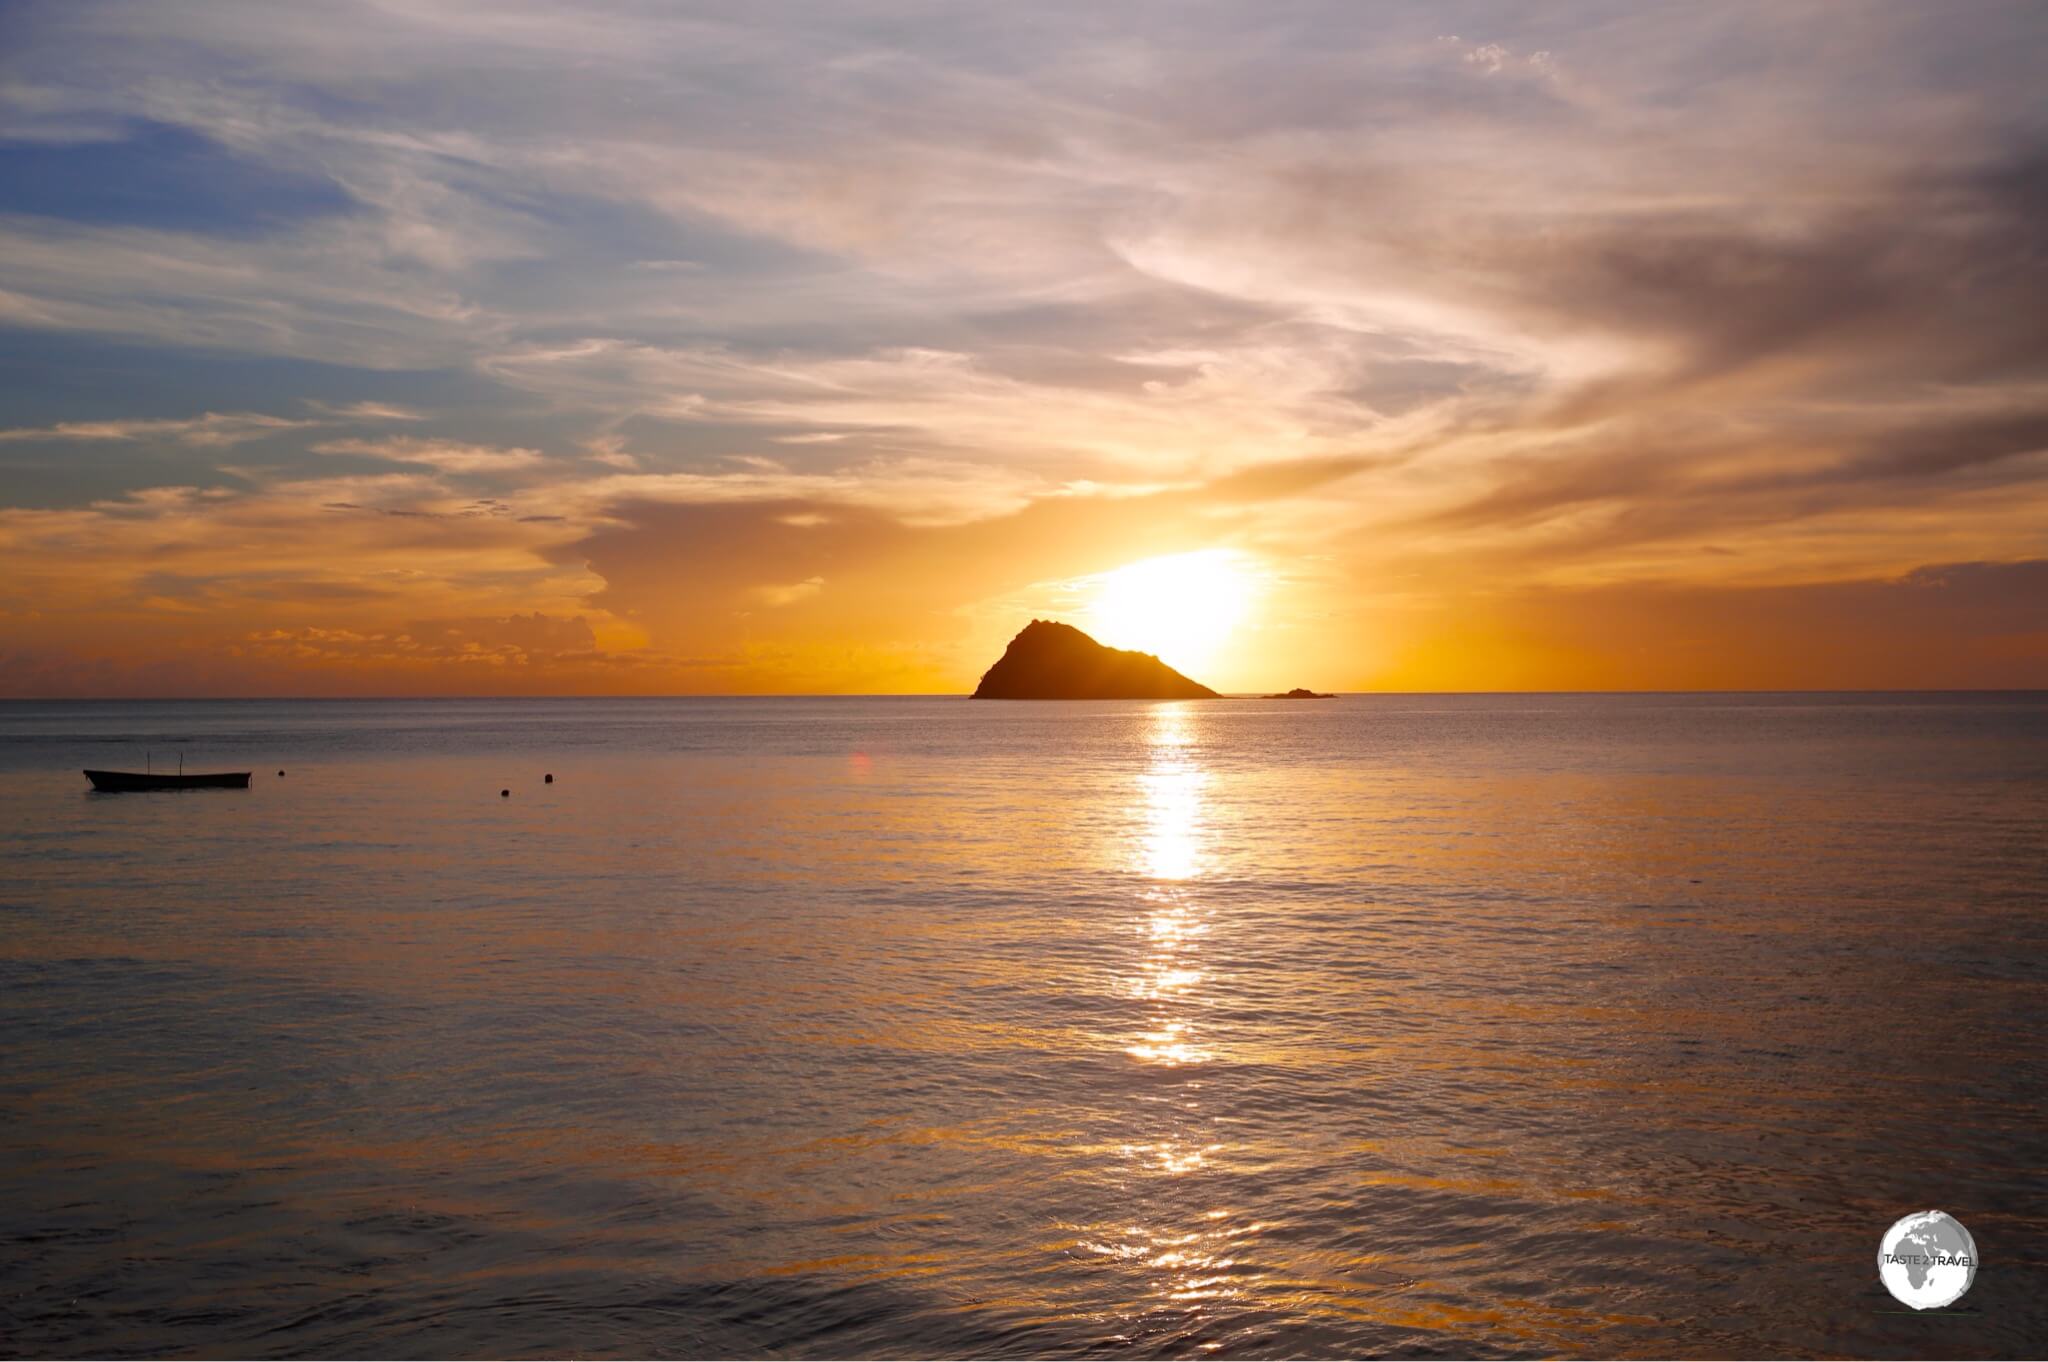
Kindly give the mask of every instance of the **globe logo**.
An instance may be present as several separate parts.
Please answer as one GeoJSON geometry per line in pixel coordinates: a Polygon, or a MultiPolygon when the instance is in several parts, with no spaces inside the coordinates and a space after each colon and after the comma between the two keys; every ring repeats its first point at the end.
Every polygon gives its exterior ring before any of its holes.
{"type": "Polygon", "coordinates": [[[1894,1298],[1916,1310],[1946,1307],[1961,1297],[1972,1286],[1978,1262],[1976,1246],[1967,1229],[1953,1217],[1936,1209],[1904,1216],[1892,1225],[1882,1237],[1878,1260],[1881,1280],[1894,1298]]]}

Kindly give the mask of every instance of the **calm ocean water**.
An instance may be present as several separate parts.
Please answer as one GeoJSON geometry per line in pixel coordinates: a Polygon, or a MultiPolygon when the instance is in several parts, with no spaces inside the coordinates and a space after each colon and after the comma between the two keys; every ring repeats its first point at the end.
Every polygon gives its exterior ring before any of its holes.
{"type": "Polygon", "coordinates": [[[2048,695],[1361,697],[1323,702],[1018,705],[943,699],[0,704],[0,1351],[17,1354],[392,1355],[2040,1355],[2048,1334],[2048,695]],[[1879,1235],[1898,1216],[1938,1206],[1969,1226],[1985,1265],[1957,1308],[1918,1316],[1887,1297],[1875,1272],[1879,1235]],[[191,769],[255,769],[248,792],[94,796],[79,769],[177,760],[191,769]]]}

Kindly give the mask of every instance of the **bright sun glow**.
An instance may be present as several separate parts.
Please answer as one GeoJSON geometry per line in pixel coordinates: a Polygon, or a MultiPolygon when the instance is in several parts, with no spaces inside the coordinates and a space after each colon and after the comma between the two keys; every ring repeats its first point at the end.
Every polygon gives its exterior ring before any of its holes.
{"type": "Polygon", "coordinates": [[[1178,669],[1196,672],[1212,663],[1250,610],[1255,592],[1255,577],[1245,556],[1233,550],[1213,549],[1145,560],[1122,567],[1096,578],[1096,595],[1088,610],[1090,632],[1106,645],[1152,653],[1178,669]]]}

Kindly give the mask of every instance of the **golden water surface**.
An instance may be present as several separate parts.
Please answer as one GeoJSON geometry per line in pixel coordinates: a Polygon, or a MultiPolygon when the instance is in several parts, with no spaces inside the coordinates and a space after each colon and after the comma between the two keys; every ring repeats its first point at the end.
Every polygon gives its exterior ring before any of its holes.
{"type": "Polygon", "coordinates": [[[0,1350],[34,1354],[381,1355],[2018,1355],[2047,1347],[2048,702],[2037,696],[1656,696],[1019,705],[937,700],[0,705],[0,1350]],[[1938,1317],[1902,1312],[1876,1280],[1877,1239],[1898,1216],[1937,1206],[1968,1224],[1985,1261],[1972,1294],[1938,1317]],[[255,769],[249,792],[92,796],[78,772],[182,751],[188,768],[255,769]]]}

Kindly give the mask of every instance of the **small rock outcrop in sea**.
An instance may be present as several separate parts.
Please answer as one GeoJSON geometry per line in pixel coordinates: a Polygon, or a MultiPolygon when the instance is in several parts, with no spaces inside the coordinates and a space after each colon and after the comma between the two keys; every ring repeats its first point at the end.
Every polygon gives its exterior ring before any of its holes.
{"type": "Polygon", "coordinates": [[[1070,625],[1035,619],[1011,641],[1004,655],[983,676],[972,698],[1009,699],[1171,699],[1216,698],[1218,693],[1170,668],[1153,655],[1107,647],[1070,625]]]}
{"type": "Polygon", "coordinates": [[[1287,692],[1269,694],[1261,698],[1272,699],[1315,699],[1334,698],[1334,693],[1319,693],[1305,688],[1297,687],[1287,692]]]}

